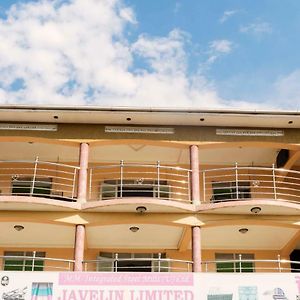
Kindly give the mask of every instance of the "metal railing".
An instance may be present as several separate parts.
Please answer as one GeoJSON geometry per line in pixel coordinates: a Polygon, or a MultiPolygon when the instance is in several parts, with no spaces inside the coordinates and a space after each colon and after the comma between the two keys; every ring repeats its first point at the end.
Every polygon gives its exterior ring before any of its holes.
{"type": "Polygon", "coordinates": [[[243,259],[241,254],[238,259],[224,260],[220,260],[202,261],[202,272],[219,272],[238,273],[261,272],[300,272],[300,261],[294,261],[283,259],[281,259],[279,254],[277,259],[243,259]]]}
{"type": "Polygon", "coordinates": [[[261,199],[265,199],[284,200],[294,202],[300,201],[300,172],[298,171],[275,168],[274,165],[270,168],[264,167],[241,167],[236,164],[235,167],[212,169],[201,171],[200,178],[202,178],[202,202],[210,202],[214,203],[218,202],[234,200],[261,199]]]}
{"type": "Polygon", "coordinates": [[[2,261],[1,268],[2,271],[72,271],[74,264],[74,260],[64,259],[55,258],[41,257],[35,255],[35,251],[33,251],[33,256],[18,256],[10,255],[0,256],[0,260],[2,261]]]}
{"type": "Polygon", "coordinates": [[[192,272],[192,261],[173,259],[166,258],[162,258],[159,254],[157,258],[119,258],[117,253],[116,255],[115,253],[114,258],[106,258],[102,257],[95,260],[87,260],[83,261],[83,267],[84,271],[114,272],[192,272]]]}
{"type": "Polygon", "coordinates": [[[178,167],[166,166],[162,166],[159,161],[155,164],[141,164],[125,163],[124,161],[120,161],[120,163],[115,165],[95,166],[89,168],[89,198],[92,200],[105,200],[128,197],[149,197],[190,203],[190,170],[178,167]]]}
{"type": "Polygon", "coordinates": [[[58,200],[69,201],[76,201],[76,190],[78,173],[79,167],[60,163],[39,161],[38,157],[33,161],[20,160],[18,161],[0,161],[0,185],[1,195],[27,196],[42,197],[58,200]]]}

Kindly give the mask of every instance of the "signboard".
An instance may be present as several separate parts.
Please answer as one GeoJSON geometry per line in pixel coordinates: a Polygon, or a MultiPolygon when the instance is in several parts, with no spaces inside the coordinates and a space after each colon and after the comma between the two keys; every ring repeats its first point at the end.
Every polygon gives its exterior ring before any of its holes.
{"type": "Polygon", "coordinates": [[[51,125],[35,124],[22,124],[4,123],[0,123],[0,130],[13,130],[32,131],[57,131],[57,127],[58,128],[56,124],[51,125]]]}
{"type": "Polygon", "coordinates": [[[0,272],[0,296],[2,300],[127,300],[240,300],[273,299],[288,300],[300,300],[300,276],[295,273],[280,273],[232,274],[204,273],[200,274],[188,273],[122,273],[70,272],[66,273],[48,272],[0,272]]]}
{"type": "Polygon", "coordinates": [[[216,129],[216,133],[217,135],[236,136],[272,136],[279,137],[284,136],[284,130],[271,130],[251,129],[216,129]]]}
{"type": "Polygon", "coordinates": [[[120,133],[143,134],[174,134],[175,132],[174,128],[151,127],[142,127],[124,126],[105,126],[105,132],[108,133],[120,133]]]}

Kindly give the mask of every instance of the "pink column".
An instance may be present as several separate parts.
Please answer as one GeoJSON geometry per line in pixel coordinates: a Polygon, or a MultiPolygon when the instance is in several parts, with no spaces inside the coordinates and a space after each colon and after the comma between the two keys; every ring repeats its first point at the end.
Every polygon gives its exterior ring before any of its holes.
{"type": "Polygon", "coordinates": [[[193,226],[192,229],[192,252],[193,268],[193,272],[201,272],[201,231],[200,226],[193,226]]]}
{"type": "Polygon", "coordinates": [[[191,178],[191,195],[192,203],[196,205],[200,205],[200,195],[199,176],[199,163],[198,146],[194,145],[190,145],[190,158],[191,178]]]}
{"type": "Polygon", "coordinates": [[[80,224],[81,225],[76,225],[75,240],[74,259],[75,260],[74,267],[74,271],[81,271],[83,270],[83,266],[84,254],[85,234],[85,226],[80,224]]]}
{"type": "Polygon", "coordinates": [[[89,144],[85,143],[81,143],[80,146],[80,156],[79,161],[80,167],[78,181],[78,202],[86,202],[87,194],[87,182],[88,178],[87,174],[88,170],[89,148],[89,144]]]}

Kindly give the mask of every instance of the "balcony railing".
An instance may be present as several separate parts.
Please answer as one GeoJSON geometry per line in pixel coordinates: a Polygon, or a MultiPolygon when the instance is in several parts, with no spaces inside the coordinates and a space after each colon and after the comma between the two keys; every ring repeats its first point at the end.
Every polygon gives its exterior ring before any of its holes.
{"type": "Polygon", "coordinates": [[[158,161],[156,165],[148,164],[133,164],[122,161],[118,164],[114,165],[99,166],[91,167],[89,170],[89,198],[92,200],[105,200],[128,197],[146,197],[157,198],[165,200],[170,200],[190,203],[190,170],[178,167],[162,166],[158,161]]]}
{"type": "MultiPolygon", "coordinates": [[[[116,258],[103,258],[95,260],[89,260],[83,261],[84,271],[115,272],[192,272],[192,268],[193,262],[191,261],[163,258],[116,258]]],[[[220,260],[202,261],[202,272],[219,272],[238,273],[261,272],[300,272],[300,262],[287,260],[278,258],[279,259],[242,259],[220,260]]]]}
{"type": "MultiPolygon", "coordinates": [[[[156,164],[133,164],[122,161],[118,164],[95,166],[89,168],[88,190],[88,200],[96,201],[130,197],[151,198],[191,203],[191,170],[179,167],[161,165],[158,161],[156,164]]],[[[267,199],[300,202],[300,171],[262,167],[244,167],[236,165],[235,167],[208,169],[200,172],[200,198],[202,203],[215,203],[234,200],[267,199]]],[[[39,161],[38,157],[35,161],[0,161],[0,196],[33,196],[65,201],[76,201],[77,193],[79,167],[60,163],[39,161]]]]}
{"type": "Polygon", "coordinates": [[[268,272],[300,272],[300,261],[292,261],[283,259],[277,258],[279,259],[240,259],[224,260],[220,260],[202,261],[202,272],[226,272],[231,273],[236,272],[234,273],[268,272]]]}
{"type": "Polygon", "coordinates": [[[192,261],[173,259],[165,258],[160,258],[158,255],[158,258],[119,258],[117,253],[114,258],[99,258],[96,260],[87,260],[83,261],[83,269],[86,271],[116,272],[192,272],[192,261]]]}
{"type": "Polygon", "coordinates": [[[3,256],[0,256],[0,260],[2,261],[1,268],[2,271],[72,271],[74,264],[74,260],[54,258],[32,256],[16,256],[7,255],[3,256]]]}
{"type": "Polygon", "coordinates": [[[17,196],[26,196],[43,197],[57,200],[70,201],[76,201],[76,196],[77,176],[79,167],[59,163],[39,161],[37,157],[35,161],[0,161],[0,188],[2,196],[10,195],[17,196]]]}
{"type": "Polygon", "coordinates": [[[227,168],[209,169],[201,172],[202,184],[202,202],[209,202],[214,203],[233,200],[262,199],[284,200],[292,202],[300,202],[300,171],[280,169],[274,167],[270,168],[260,167],[240,167],[237,165],[232,168],[227,168]]]}

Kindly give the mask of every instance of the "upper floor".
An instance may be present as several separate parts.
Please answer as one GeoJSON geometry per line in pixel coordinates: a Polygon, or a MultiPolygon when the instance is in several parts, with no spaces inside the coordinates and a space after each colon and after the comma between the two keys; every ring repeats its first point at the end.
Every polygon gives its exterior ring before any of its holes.
{"type": "Polygon", "coordinates": [[[227,112],[148,110],[132,110],[120,109],[114,110],[46,108],[42,109],[18,108],[5,109],[1,108],[0,115],[3,121],[0,125],[0,207],[10,209],[52,209],[110,211],[119,211],[122,204],[122,210],[129,211],[138,204],[142,204],[155,211],[197,211],[217,209],[221,212],[233,206],[271,205],[282,212],[282,208],[288,213],[296,209],[300,199],[299,187],[300,183],[300,119],[297,114],[280,113],[227,112]]]}

